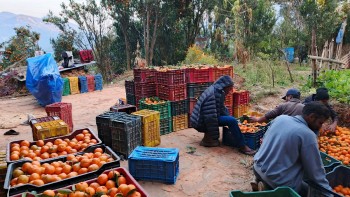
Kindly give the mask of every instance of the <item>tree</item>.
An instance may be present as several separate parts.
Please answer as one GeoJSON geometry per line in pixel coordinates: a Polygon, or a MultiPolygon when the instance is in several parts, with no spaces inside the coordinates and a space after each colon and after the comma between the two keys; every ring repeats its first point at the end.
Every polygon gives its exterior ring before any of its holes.
{"type": "Polygon", "coordinates": [[[62,59],[61,55],[63,51],[72,51],[73,53],[73,57],[75,57],[78,53],[77,54],[77,50],[74,46],[75,41],[75,35],[69,32],[64,32],[66,33],[60,33],[56,39],[50,39],[50,44],[51,42],[54,52],[55,60],[58,61],[62,60],[62,59]]]}
{"type": "Polygon", "coordinates": [[[7,41],[3,43],[0,44],[0,48],[5,47],[5,50],[3,60],[2,58],[3,63],[0,64],[2,68],[5,68],[15,63],[25,59],[29,57],[33,57],[35,52],[35,51],[40,49],[37,43],[40,38],[40,34],[30,30],[32,29],[28,26],[26,27],[22,27],[14,28],[16,35],[12,37],[7,41]]]}
{"type": "Polygon", "coordinates": [[[72,20],[78,24],[79,29],[82,33],[83,37],[76,36],[77,41],[76,43],[82,46],[89,46],[93,51],[95,58],[97,61],[97,65],[103,76],[106,81],[110,81],[112,73],[111,72],[109,51],[109,48],[105,47],[105,43],[111,43],[111,37],[110,20],[107,9],[101,4],[97,4],[95,0],[87,0],[82,3],[78,3],[73,0],[70,0],[68,6],[64,3],[61,4],[61,9],[60,16],[54,16],[49,13],[47,17],[43,20],[54,24],[62,30],[74,32],[72,28],[68,26],[68,20],[72,20]]]}

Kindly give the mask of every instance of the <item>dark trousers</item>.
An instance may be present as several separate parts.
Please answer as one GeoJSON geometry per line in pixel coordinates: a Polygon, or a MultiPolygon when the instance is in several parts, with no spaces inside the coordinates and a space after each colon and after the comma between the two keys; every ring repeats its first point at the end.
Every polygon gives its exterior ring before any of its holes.
{"type": "Polygon", "coordinates": [[[218,122],[219,126],[228,126],[228,128],[230,132],[233,136],[234,138],[234,142],[235,146],[239,147],[243,147],[245,145],[244,138],[243,134],[242,134],[237,121],[234,117],[230,116],[221,116],[218,118],[218,122]]]}

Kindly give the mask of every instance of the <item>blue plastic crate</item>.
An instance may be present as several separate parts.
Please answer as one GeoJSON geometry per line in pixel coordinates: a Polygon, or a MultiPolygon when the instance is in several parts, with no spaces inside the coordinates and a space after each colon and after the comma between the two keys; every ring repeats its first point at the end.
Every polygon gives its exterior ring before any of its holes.
{"type": "Polygon", "coordinates": [[[88,88],[87,79],[85,76],[80,76],[78,77],[79,81],[79,88],[81,93],[85,93],[88,92],[88,88]]]}
{"type": "MultiPolygon", "coordinates": [[[[260,130],[255,133],[243,133],[245,144],[250,148],[254,150],[257,150],[259,147],[260,149],[261,141],[262,137],[263,139],[264,131],[260,129],[260,130]]],[[[228,129],[229,128],[223,127],[223,137],[222,141],[224,145],[228,146],[237,147],[237,145],[233,143],[235,141],[233,136],[228,129]]]]}
{"type": "Polygon", "coordinates": [[[130,154],[128,163],[129,169],[130,174],[136,179],[142,180],[157,181],[171,184],[175,184],[179,173],[179,149],[175,148],[163,148],[147,147],[139,146],[130,154]]]}
{"type": "Polygon", "coordinates": [[[95,90],[102,90],[103,88],[103,79],[101,74],[96,74],[98,75],[94,75],[95,83],[95,90]]]}

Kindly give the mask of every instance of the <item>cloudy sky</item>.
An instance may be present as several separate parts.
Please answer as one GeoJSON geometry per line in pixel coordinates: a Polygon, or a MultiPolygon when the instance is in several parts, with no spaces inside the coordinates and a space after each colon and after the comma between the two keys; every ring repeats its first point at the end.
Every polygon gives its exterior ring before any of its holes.
{"type": "MultiPolygon", "coordinates": [[[[49,10],[53,11],[54,14],[58,14],[61,10],[60,5],[63,2],[67,4],[70,0],[0,0],[0,12],[4,11],[9,12],[11,12],[17,14],[22,14],[41,18],[47,15],[49,10]]],[[[82,2],[85,0],[76,0],[76,2],[82,2]]]]}

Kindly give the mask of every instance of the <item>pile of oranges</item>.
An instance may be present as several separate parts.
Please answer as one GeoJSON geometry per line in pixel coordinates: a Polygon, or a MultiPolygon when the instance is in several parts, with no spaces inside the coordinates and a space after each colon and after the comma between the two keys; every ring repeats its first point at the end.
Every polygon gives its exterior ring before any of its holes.
{"type": "Polygon", "coordinates": [[[93,153],[86,153],[82,155],[78,155],[76,156],[72,154],[67,155],[67,162],[57,161],[49,163],[44,163],[42,164],[38,161],[26,162],[20,167],[16,168],[13,172],[12,179],[10,183],[12,187],[14,187],[25,184],[31,184],[39,186],[49,183],[58,181],[76,176],[82,174],[93,171],[97,170],[104,164],[115,160],[109,155],[103,152],[103,148],[96,148],[93,153]]]}
{"type": "Polygon", "coordinates": [[[238,124],[240,129],[242,133],[256,133],[259,129],[260,126],[266,126],[266,123],[257,123],[259,122],[253,123],[248,123],[247,120],[244,120],[242,124],[238,124]]]}
{"type": "Polygon", "coordinates": [[[320,151],[324,152],[338,160],[342,161],[344,165],[349,165],[350,161],[350,129],[343,127],[336,127],[336,133],[332,134],[326,131],[325,132],[321,132],[321,136],[319,138],[319,145],[320,151]]]}
{"type": "Polygon", "coordinates": [[[113,170],[105,174],[101,174],[96,180],[89,183],[87,182],[81,182],[75,185],[75,191],[69,190],[57,190],[59,191],[47,190],[42,193],[48,197],[91,197],[95,196],[106,197],[141,197],[141,194],[137,190],[134,184],[128,184],[125,177],[116,170],[113,170]]]}
{"type": "Polygon", "coordinates": [[[63,155],[71,154],[83,151],[86,148],[91,145],[97,144],[97,140],[92,138],[91,134],[88,130],[84,130],[79,134],[74,137],[76,138],[70,139],[67,138],[63,139],[56,139],[53,143],[49,142],[45,143],[43,140],[39,140],[34,144],[30,145],[30,141],[24,140],[19,143],[12,143],[10,147],[10,160],[12,161],[22,159],[26,159],[30,160],[37,161],[44,159],[53,158],[63,155]]]}
{"type": "Polygon", "coordinates": [[[345,187],[341,185],[339,185],[333,188],[334,193],[335,192],[341,194],[346,197],[350,197],[350,189],[349,187],[345,187]]]}

